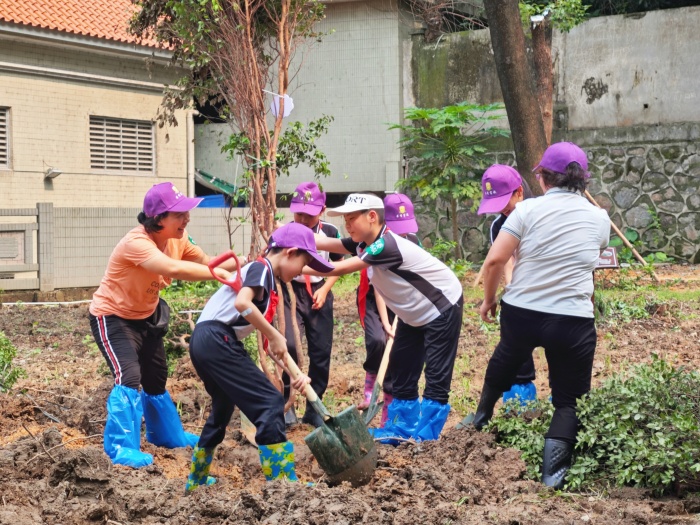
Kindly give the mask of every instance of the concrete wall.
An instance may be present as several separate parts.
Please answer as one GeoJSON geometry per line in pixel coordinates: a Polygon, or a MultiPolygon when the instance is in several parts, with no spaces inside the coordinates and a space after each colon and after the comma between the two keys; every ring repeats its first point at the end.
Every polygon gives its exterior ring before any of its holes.
{"type": "MultiPolygon", "coordinates": [[[[553,47],[555,70],[555,115],[553,141],[566,140],[577,143],[587,151],[592,175],[589,190],[621,229],[631,228],[640,235],[643,253],[662,251],[680,260],[700,262],[700,150],[700,88],[697,83],[700,73],[700,6],[651,12],[633,17],[617,16],[591,19],[567,34],[555,33],[553,47]]],[[[417,106],[441,106],[465,100],[483,103],[502,100],[487,30],[447,35],[437,43],[426,44],[420,37],[414,37],[411,49],[413,93],[417,106]]],[[[487,233],[492,217],[478,217],[471,211],[472,203],[466,201],[459,212],[460,240],[469,259],[477,261],[483,258],[488,247],[487,233]]],[[[427,245],[438,236],[450,238],[446,206],[419,202],[421,228],[427,245]]],[[[506,149],[491,153],[489,162],[514,164],[513,152],[506,149]]]]}
{"type": "Polygon", "coordinates": [[[651,12],[637,16],[615,16],[594,18],[575,28],[567,34],[556,33],[553,45],[559,58],[555,63],[557,76],[556,93],[557,102],[565,104],[568,111],[568,129],[622,128],[637,125],[668,125],[684,122],[700,122],[700,92],[697,87],[700,76],[700,6],[651,12]]]}
{"type": "MultiPolygon", "coordinates": [[[[326,114],[334,117],[327,135],[319,140],[318,147],[328,156],[333,176],[323,182],[326,192],[379,191],[392,190],[401,172],[401,155],[396,144],[399,138],[398,131],[388,131],[389,123],[398,123],[402,116],[402,47],[408,28],[402,23],[395,3],[391,0],[360,1],[329,3],[326,8],[326,17],[316,28],[325,34],[321,43],[298,49],[294,67],[302,67],[291,83],[289,93],[296,107],[288,119],[305,123],[326,114]]],[[[225,125],[211,126],[197,126],[196,166],[216,176],[232,181],[235,171],[234,163],[224,161],[220,149],[220,132],[231,133],[225,125]]],[[[298,183],[313,178],[313,172],[306,166],[300,166],[290,177],[279,179],[278,188],[279,192],[292,192],[298,183]]]]}
{"type": "Polygon", "coordinates": [[[130,59],[5,39],[0,34],[0,53],[3,65],[0,69],[0,106],[9,108],[11,161],[10,170],[0,170],[2,189],[0,193],[0,207],[29,207],[39,201],[52,202],[57,206],[139,206],[147,189],[154,183],[166,180],[174,181],[184,193],[187,189],[187,149],[185,112],[178,112],[179,127],[155,130],[156,163],[154,175],[108,175],[96,173],[90,166],[89,121],[91,115],[148,121],[155,118],[162,99],[161,85],[169,80],[174,72],[168,72],[161,66],[154,66],[150,74],[143,59],[130,59]],[[53,180],[44,180],[44,173],[49,166],[64,172],[53,180]],[[107,77],[115,81],[96,81],[79,75],[107,77]],[[66,73],[65,77],[56,76],[55,71],[66,73]]]}
{"type": "MultiPolygon", "coordinates": [[[[141,207],[55,207],[50,203],[42,203],[30,208],[0,209],[0,290],[35,290],[50,291],[55,289],[91,287],[99,286],[109,258],[115,246],[124,235],[138,224],[136,219],[141,207]]],[[[250,224],[247,220],[250,209],[232,208],[232,234],[230,238],[226,224],[228,208],[198,208],[193,210],[187,232],[206,253],[214,255],[232,248],[239,254],[248,254],[251,232],[250,224]]],[[[340,227],[343,218],[326,219],[340,227]]],[[[292,221],[292,216],[287,213],[282,222],[292,221]]]]}

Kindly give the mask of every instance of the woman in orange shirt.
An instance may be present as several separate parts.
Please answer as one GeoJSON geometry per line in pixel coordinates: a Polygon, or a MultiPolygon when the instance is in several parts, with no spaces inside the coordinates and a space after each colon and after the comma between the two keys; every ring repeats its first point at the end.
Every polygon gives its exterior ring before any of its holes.
{"type": "MultiPolygon", "coordinates": [[[[177,410],[166,389],[167,369],[163,338],[167,331],[170,311],[166,302],[159,297],[159,291],[169,285],[173,279],[195,281],[213,279],[207,265],[211,258],[190,241],[185,229],[190,219],[189,211],[198,205],[202,199],[185,197],[170,181],[153,186],[146,194],[142,211],[138,217],[139,225],[124,236],[111,254],[105,274],[91,304],[89,317],[93,335],[114,377],[115,385],[107,400],[107,418],[104,434],[104,449],[114,463],[139,468],[153,463],[153,456],[140,451],[141,419],[145,415],[147,440],[155,445],[170,448],[195,446],[198,436],[184,432],[177,410]]],[[[228,269],[217,268],[222,278],[229,277],[228,269]]]]}

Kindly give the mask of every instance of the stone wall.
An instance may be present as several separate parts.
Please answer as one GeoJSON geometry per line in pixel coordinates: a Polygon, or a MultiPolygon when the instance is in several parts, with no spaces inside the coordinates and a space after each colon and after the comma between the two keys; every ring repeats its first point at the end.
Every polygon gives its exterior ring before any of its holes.
{"type": "MultiPolygon", "coordinates": [[[[591,177],[588,189],[599,205],[607,210],[613,222],[623,231],[630,228],[639,234],[640,244],[637,249],[643,254],[662,252],[678,260],[700,264],[700,149],[697,141],[583,147],[588,154],[591,177]]],[[[488,250],[489,227],[495,216],[479,216],[473,211],[474,203],[465,201],[458,212],[460,239],[466,259],[476,262],[483,260],[488,250]]],[[[452,239],[451,224],[446,203],[424,203],[416,198],[416,211],[424,243],[430,247],[438,236],[447,239],[452,239]]],[[[514,165],[514,155],[504,151],[491,157],[492,163],[514,165]]]]}

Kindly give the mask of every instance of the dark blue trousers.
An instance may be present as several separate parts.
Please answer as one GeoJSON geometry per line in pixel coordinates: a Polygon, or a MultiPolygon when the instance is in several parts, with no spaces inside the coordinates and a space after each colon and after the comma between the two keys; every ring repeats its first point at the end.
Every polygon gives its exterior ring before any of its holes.
{"type": "MultiPolygon", "coordinates": [[[[318,310],[312,310],[313,301],[306,288],[305,283],[290,281],[296,300],[296,317],[301,336],[306,337],[309,358],[308,375],[311,380],[311,386],[321,399],[325,392],[329,381],[332,345],[333,345],[333,308],[334,298],[332,292],[328,293],[324,305],[318,310]]],[[[293,360],[298,363],[297,351],[291,318],[291,299],[284,284],[282,288],[283,292],[285,323],[285,335],[288,351],[293,360]]],[[[289,398],[289,376],[283,372],[283,380],[285,391],[285,398],[289,398]]],[[[314,292],[324,285],[322,281],[311,285],[314,292]]]]}
{"type": "Polygon", "coordinates": [[[455,359],[462,325],[463,307],[463,299],[460,300],[431,322],[421,327],[415,327],[407,324],[399,319],[390,364],[393,383],[393,395],[395,399],[413,400],[418,398],[418,382],[425,367],[425,389],[422,397],[445,405],[448,401],[455,359]]]}
{"type": "Polygon", "coordinates": [[[232,416],[235,406],[257,427],[256,441],[257,445],[270,445],[286,441],[284,417],[284,398],[247,354],[242,343],[238,341],[232,328],[225,324],[217,321],[206,321],[196,325],[190,340],[190,356],[194,366],[212,400],[212,407],[200,437],[199,446],[209,448],[219,445],[224,439],[226,428],[232,416]]]}

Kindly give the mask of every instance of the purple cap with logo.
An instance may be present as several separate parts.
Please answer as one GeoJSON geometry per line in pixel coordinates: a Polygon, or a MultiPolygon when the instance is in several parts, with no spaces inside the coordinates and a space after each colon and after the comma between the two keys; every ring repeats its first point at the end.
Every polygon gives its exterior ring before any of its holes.
{"type": "Polygon", "coordinates": [[[316,183],[312,182],[304,182],[297,186],[291,201],[290,210],[293,213],[302,213],[314,216],[319,215],[322,211],[325,205],[326,199],[325,193],[320,190],[316,183]]]}
{"type": "Polygon", "coordinates": [[[314,235],[311,229],[299,223],[288,223],[273,232],[267,248],[297,248],[307,252],[313,257],[308,266],[315,270],[324,273],[332,271],[335,267],[320,256],[316,248],[314,235]]]}
{"type": "Polygon", "coordinates": [[[414,207],[410,199],[406,195],[399,193],[387,195],[384,199],[385,217],[385,221],[389,229],[393,232],[400,235],[411,233],[417,233],[418,227],[414,214],[414,207]]]}
{"type": "Polygon", "coordinates": [[[520,175],[513,167],[505,165],[494,164],[485,171],[482,177],[482,200],[478,209],[478,214],[500,213],[507,205],[514,191],[518,189],[522,184],[522,179],[520,175]]]}
{"type": "Polygon", "coordinates": [[[163,182],[152,186],[145,196],[144,200],[143,209],[146,216],[153,217],[168,212],[186,212],[196,207],[202,202],[203,198],[191,198],[184,195],[170,182],[163,182]]]}
{"type": "Polygon", "coordinates": [[[565,174],[569,164],[575,162],[579,164],[586,173],[586,177],[591,177],[588,171],[588,163],[586,154],[581,148],[574,144],[569,142],[560,142],[551,145],[546,149],[540,162],[532,171],[543,168],[556,173],[565,174]]]}

